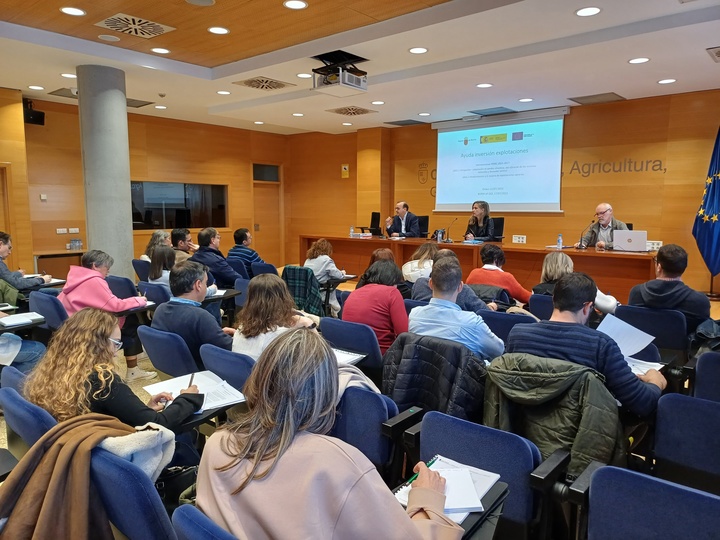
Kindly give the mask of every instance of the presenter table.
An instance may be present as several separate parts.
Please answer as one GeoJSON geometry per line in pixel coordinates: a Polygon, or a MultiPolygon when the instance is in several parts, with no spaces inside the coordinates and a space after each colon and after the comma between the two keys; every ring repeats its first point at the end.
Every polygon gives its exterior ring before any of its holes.
{"type": "MultiPolygon", "coordinates": [[[[571,248],[563,250],[573,259],[575,271],[587,273],[594,279],[602,292],[613,295],[622,303],[627,303],[630,289],[635,285],[655,278],[653,257],[655,253],[634,253],[610,251],[600,251],[593,248],[582,250],[571,248]]],[[[333,258],[337,266],[345,269],[348,273],[361,275],[366,269],[370,256],[375,249],[387,248],[392,251],[399,266],[408,261],[415,250],[429,240],[419,239],[392,240],[375,237],[368,239],[324,236],[333,246],[333,258]]],[[[555,250],[541,246],[499,244],[505,253],[506,263],[502,269],[513,274],[518,281],[528,290],[539,283],[543,260],[546,255],[555,250]]],[[[463,278],[466,279],[472,269],[482,266],[479,253],[483,244],[445,243],[438,247],[452,249],[457,255],[463,271],[463,278]]],[[[300,240],[300,254],[305,254],[314,240],[324,237],[319,235],[301,235],[300,240]]]]}

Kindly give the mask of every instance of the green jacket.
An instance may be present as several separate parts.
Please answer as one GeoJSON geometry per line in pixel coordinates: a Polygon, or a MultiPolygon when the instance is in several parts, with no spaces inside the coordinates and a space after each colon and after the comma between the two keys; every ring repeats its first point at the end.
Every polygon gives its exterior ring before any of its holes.
{"type": "Polygon", "coordinates": [[[592,460],[623,466],[625,459],[625,444],[622,426],[619,420],[617,402],[605,386],[603,376],[591,368],[570,362],[519,353],[511,353],[495,358],[489,367],[485,393],[484,425],[519,434],[535,443],[545,459],[556,449],[566,449],[572,453],[568,474],[579,475],[592,460]]]}

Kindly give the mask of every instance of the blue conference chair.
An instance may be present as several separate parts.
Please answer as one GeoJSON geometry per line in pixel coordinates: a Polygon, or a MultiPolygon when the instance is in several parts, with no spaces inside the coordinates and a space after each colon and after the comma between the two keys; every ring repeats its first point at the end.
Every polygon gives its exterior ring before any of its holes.
{"type": "Polygon", "coordinates": [[[232,258],[226,258],[227,262],[233,269],[237,273],[244,279],[250,279],[250,278],[244,263],[241,260],[232,258]]]}
{"type": "Polygon", "coordinates": [[[594,472],[591,480],[589,494],[588,540],[652,540],[660,538],[714,538],[720,530],[720,497],[632,471],[608,466],[594,472]]]}
{"type": "Polygon", "coordinates": [[[269,263],[262,263],[254,262],[250,265],[254,276],[266,273],[272,273],[278,275],[277,268],[273,265],[269,263]]]}
{"type": "Polygon", "coordinates": [[[553,309],[552,295],[532,294],[529,303],[529,311],[541,320],[549,320],[552,315],[553,309]]]}
{"type": "Polygon", "coordinates": [[[713,401],[720,402],[720,353],[716,352],[705,352],[698,357],[695,372],[695,378],[694,393],[695,397],[713,401]]]}
{"type": "Polygon", "coordinates": [[[57,424],[56,420],[46,411],[40,407],[26,400],[14,389],[10,387],[1,387],[0,392],[0,406],[3,410],[7,431],[8,447],[15,457],[19,459],[48,431],[57,424]]]}
{"type": "Polygon", "coordinates": [[[249,285],[250,279],[241,278],[236,279],[234,288],[242,293],[234,297],[235,299],[236,307],[241,308],[244,306],[247,300],[247,290],[249,285]]]}
{"type": "Polygon", "coordinates": [[[203,370],[204,366],[198,366],[192,356],[184,340],[177,334],[158,330],[148,326],[144,325],[138,327],[138,336],[153,366],[163,372],[173,377],[177,377],[203,370]]]}
{"type": "Polygon", "coordinates": [[[495,335],[506,342],[510,330],[517,324],[536,323],[535,319],[526,315],[512,313],[496,312],[488,309],[481,312],[481,317],[495,335]]]}
{"type": "Polygon", "coordinates": [[[25,381],[26,375],[11,365],[9,366],[5,366],[0,373],[0,386],[12,388],[22,397],[22,387],[25,381]]]}
{"type": "Polygon", "coordinates": [[[226,350],[211,344],[203,344],[200,348],[200,352],[205,368],[216,374],[235,388],[241,392],[255,364],[255,360],[249,356],[231,351],[226,350]]]}
{"type": "Polygon", "coordinates": [[[333,346],[337,348],[366,354],[366,358],[360,361],[357,367],[373,370],[378,370],[382,368],[383,360],[376,334],[370,326],[360,323],[356,323],[324,316],[320,321],[320,331],[324,338],[333,346]]]}
{"type": "Polygon", "coordinates": [[[45,324],[40,326],[47,328],[52,331],[57,330],[68,317],[67,312],[62,304],[56,296],[38,291],[32,291],[29,296],[29,310],[38,313],[45,318],[45,324]]]}
{"type": "Polygon", "coordinates": [[[134,283],[130,279],[119,276],[108,275],[106,280],[110,289],[115,296],[123,299],[133,297],[138,295],[138,291],[134,283]]]}
{"type": "Polygon", "coordinates": [[[681,366],[688,362],[689,342],[687,334],[687,326],[685,317],[681,312],[676,310],[657,309],[635,306],[621,305],[616,308],[615,316],[633,326],[655,337],[654,343],[658,348],[664,363],[670,363],[681,366]]]}
{"type": "Polygon", "coordinates": [[[412,309],[416,307],[425,306],[429,304],[429,302],[409,299],[404,299],[404,303],[406,311],[408,315],[409,316],[412,309]]]}
{"type": "Polygon", "coordinates": [[[237,540],[235,536],[231,534],[215,523],[200,510],[195,506],[191,504],[184,504],[179,507],[173,512],[172,521],[178,540],[237,540]]]}
{"type": "Polygon", "coordinates": [[[140,281],[147,282],[149,278],[150,262],[145,260],[139,259],[132,259],[132,265],[140,281]]]}
{"type": "Polygon", "coordinates": [[[145,295],[148,300],[153,302],[157,305],[170,301],[171,295],[169,290],[165,285],[158,283],[149,283],[141,280],[138,284],[138,288],[141,293],[145,295]]]}

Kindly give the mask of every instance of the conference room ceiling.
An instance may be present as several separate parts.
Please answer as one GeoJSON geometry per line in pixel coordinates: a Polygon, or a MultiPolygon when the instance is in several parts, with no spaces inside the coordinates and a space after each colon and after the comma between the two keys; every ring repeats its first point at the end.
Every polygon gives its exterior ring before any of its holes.
{"type": "Polygon", "coordinates": [[[306,10],[287,10],[280,0],[217,0],[207,8],[190,4],[212,0],[167,0],[159,3],[135,0],[0,0],[0,86],[21,89],[29,99],[75,104],[78,99],[68,90],[78,82],[60,75],[75,72],[76,65],[99,64],[124,70],[128,98],[152,103],[143,107],[127,109],[133,113],[285,134],[315,131],[337,134],[399,122],[434,122],[468,117],[474,111],[501,107],[519,111],[559,106],[578,106],[571,98],[609,93],[628,99],[720,88],[720,60],[706,51],[720,46],[720,0],[449,0],[309,0],[306,10]],[[296,77],[323,65],[311,57],[339,49],[368,60],[357,65],[368,74],[368,91],[343,98],[312,90],[312,80],[296,77]],[[114,28],[134,22],[138,33],[148,32],[152,37],[140,37],[97,25],[108,18],[114,28]],[[59,12],[64,5],[85,9],[86,16],[72,17],[59,12]],[[589,6],[601,8],[599,15],[579,18],[574,11],[589,6]],[[208,33],[211,25],[229,29],[227,36],[208,33]],[[410,54],[412,47],[428,48],[426,54],[410,54]],[[650,61],[634,65],[627,62],[640,56],[650,61]],[[165,55],[150,52],[155,46],[170,50],[165,55]],[[116,36],[120,41],[106,42],[99,35],[116,36]],[[658,84],[663,79],[677,79],[673,84],[658,84]],[[30,90],[31,85],[43,86],[43,90],[30,90]]]}

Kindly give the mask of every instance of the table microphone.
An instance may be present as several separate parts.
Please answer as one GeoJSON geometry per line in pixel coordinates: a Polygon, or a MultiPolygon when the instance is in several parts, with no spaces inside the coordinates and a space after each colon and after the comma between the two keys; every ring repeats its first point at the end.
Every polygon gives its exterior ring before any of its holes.
{"type": "Polygon", "coordinates": [[[578,249],[587,249],[587,246],[584,245],[582,240],[585,232],[595,223],[595,219],[592,219],[588,226],[585,227],[582,232],[581,232],[579,245],[578,249]]]}
{"type": "Polygon", "coordinates": [[[453,241],[450,237],[449,232],[451,226],[456,222],[458,218],[456,217],[447,228],[447,236],[444,242],[447,243],[453,243],[453,241]]]}

